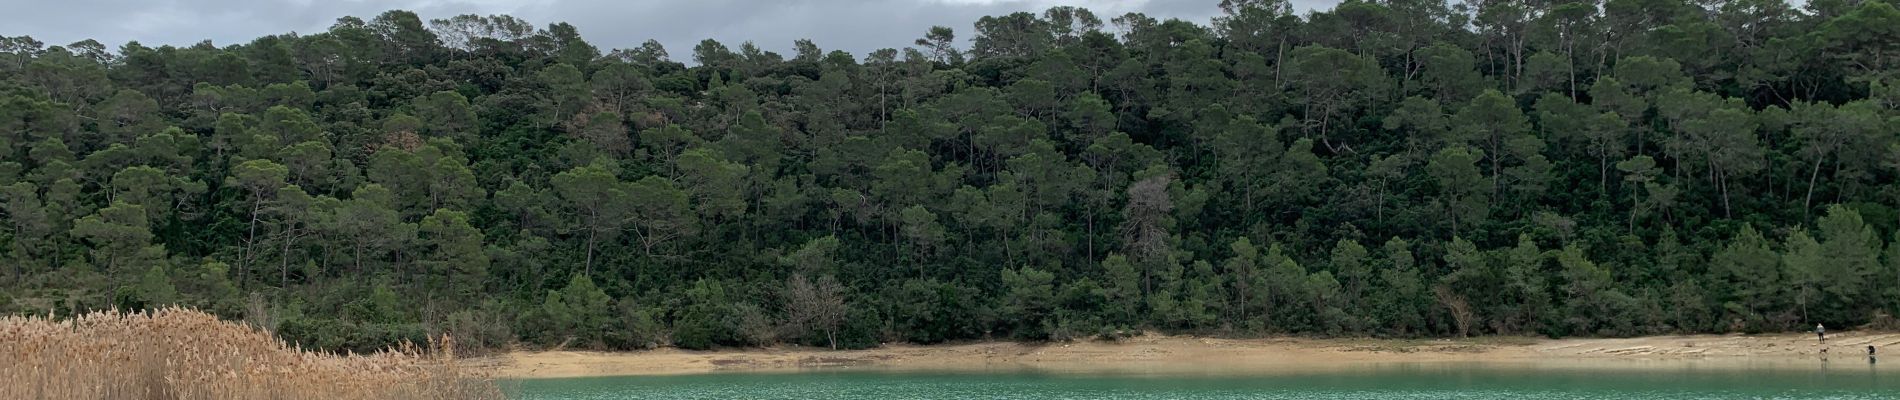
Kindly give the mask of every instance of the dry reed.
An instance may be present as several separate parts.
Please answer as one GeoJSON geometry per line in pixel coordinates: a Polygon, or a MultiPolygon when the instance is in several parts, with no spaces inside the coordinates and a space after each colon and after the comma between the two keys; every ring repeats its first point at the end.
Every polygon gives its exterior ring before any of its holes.
{"type": "MultiPolygon", "coordinates": [[[[147,312],[96,312],[65,320],[37,317],[0,317],[0,399],[147,399],[166,400],[229,399],[502,399],[502,393],[490,379],[463,371],[450,350],[425,353],[413,345],[366,355],[338,355],[293,348],[264,331],[243,324],[223,321],[210,314],[186,309],[170,308],[147,312]]],[[[453,349],[452,343],[429,343],[432,349],[453,349]]]]}

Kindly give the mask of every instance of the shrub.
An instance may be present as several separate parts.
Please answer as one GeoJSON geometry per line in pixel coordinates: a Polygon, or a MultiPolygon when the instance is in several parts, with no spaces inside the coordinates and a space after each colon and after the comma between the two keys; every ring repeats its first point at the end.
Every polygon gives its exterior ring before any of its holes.
{"type": "Polygon", "coordinates": [[[739,329],[741,327],[740,312],[729,299],[724,285],[716,280],[702,279],[695,282],[693,287],[686,291],[688,304],[682,313],[678,316],[674,326],[675,344],[680,347],[690,349],[708,349],[716,345],[730,345],[741,344],[739,329]]]}
{"type": "Polygon", "coordinates": [[[427,342],[429,337],[421,325],[413,324],[362,323],[335,319],[291,319],[281,323],[277,332],[283,339],[313,350],[332,352],[372,353],[383,349],[399,347],[409,344],[427,342]]]}
{"type": "Polygon", "coordinates": [[[863,349],[876,347],[881,343],[878,339],[882,325],[881,320],[875,312],[858,307],[848,307],[843,327],[837,335],[839,349],[863,349]]]}
{"type": "Polygon", "coordinates": [[[619,309],[621,326],[616,330],[607,333],[604,339],[606,345],[612,350],[650,349],[664,344],[664,327],[655,316],[663,313],[658,310],[639,307],[632,299],[621,299],[617,305],[619,309]]]}
{"type": "Polygon", "coordinates": [[[732,307],[737,315],[737,325],[735,330],[742,342],[749,345],[758,346],[765,346],[777,343],[779,334],[779,328],[771,316],[762,308],[749,303],[741,303],[732,307]]]}
{"type": "Polygon", "coordinates": [[[735,329],[726,317],[732,314],[729,307],[696,306],[681,315],[675,323],[674,330],[675,345],[683,349],[702,350],[709,349],[716,345],[731,344],[736,341],[735,329]]]}
{"type": "Polygon", "coordinates": [[[491,311],[479,310],[461,310],[448,315],[442,325],[441,332],[457,338],[458,352],[464,354],[503,347],[511,343],[514,337],[514,332],[504,318],[491,311]]]}

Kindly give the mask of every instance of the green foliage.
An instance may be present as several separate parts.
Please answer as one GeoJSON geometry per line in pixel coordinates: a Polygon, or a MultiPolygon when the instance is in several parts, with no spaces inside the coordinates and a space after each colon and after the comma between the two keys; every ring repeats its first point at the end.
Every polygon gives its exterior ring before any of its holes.
{"type": "Polygon", "coordinates": [[[464,16],[430,25],[406,10],[342,20],[330,30],[222,47],[45,46],[18,39],[0,57],[0,277],[7,312],[185,305],[257,321],[308,347],[360,351],[449,332],[475,350],[515,344],[615,349],[796,344],[844,348],[986,339],[1073,340],[1147,330],[1228,335],[1630,335],[1681,332],[1768,332],[1824,325],[1854,328],[1900,312],[1900,188],[1896,15],[1891,1],[1732,5],[1662,0],[1637,4],[1347,4],[1302,15],[1275,1],[1224,1],[1212,26],[1129,14],[1111,32],[1088,10],[1070,7],[981,18],[962,41],[951,28],[931,27],[910,47],[856,56],[800,40],[792,57],[705,40],[676,62],[657,41],[628,49],[598,49],[567,24],[532,25],[512,18],[464,16]]]}
{"type": "Polygon", "coordinates": [[[485,240],[483,234],[470,225],[467,214],[439,208],[435,213],[422,219],[419,225],[420,238],[427,251],[420,262],[425,270],[425,279],[432,281],[426,285],[432,295],[445,295],[455,298],[469,299],[481,294],[491,260],[482,245],[485,240]]]}
{"type": "Polygon", "coordinates": [[[427,343],[428,332],[419,324],[382,324],[332,319],[293,319],[282,323],[275,333],[287,341],[299,343],[309,348],[340,353],[345,352],[364,354],[407,344],[427,343]]]}
{"type": "Polygon", "coordinates": [[[1053,284],[1054,277],[1051,273],[1027,267],[1016,270],[1004,270],[1001,277],[1005,290],[1001,303],[1002,317],[1012,322],[1010,330],[1013,337],[1036,340],[1048,338],[1051,334],[1056,301],[1053,284]]]}
{"type": "Polygon", "coordinates": [[[174,305],[179,299],[179,294],[165,268],[161,265],[154,265],[142,276],[136,291],[141,299],[147,304],[153,306],[174,305]]]}
{"type": "Polygon", "coordinates": [[[740,344],[741,316],[729,299],[724,285],[714,280],[702,279],[695,282],[686,292],[686,304],[674,324],[674,344],[682,348],[702,350],[711,348],[716,345],[733,345],[740,344]]]}
{"type": "Polygon", "coordinates": [[[605,333],[603,339],[609,348],[618,349],[648,349],[664,344],[665,328],[660,321],[660,311],[649,307],[642,307],[628,299],[623,299],[618,302],[618,327],[605,333]]]}

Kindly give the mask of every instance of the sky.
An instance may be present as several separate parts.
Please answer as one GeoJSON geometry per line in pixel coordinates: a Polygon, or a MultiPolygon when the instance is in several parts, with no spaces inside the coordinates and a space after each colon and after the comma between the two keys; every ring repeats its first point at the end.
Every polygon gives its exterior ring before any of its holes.
{"type": "MultiPolygon", "coordinates": [[[[1052,6],[1067,5],[1088,8],[1104,20],[1129,12],[1140,12],[1159,19],[1176,18],[1206,25],[1218,12],[1218,0],[384,0],[0,0],[0,36],[29,35],[49,45],[65,44],[91,38],[113,48],[132,40],[147,46],[194,44],[207,39],[220,46],[246,43],[259,36],[292,32],[307,34],[323,32],[340,16],[356,16],[367,20],[388,9],[412,10],[426,20],[464,14],[509,14],[540,26],[562,21],[575,25],[585,39],[601,49],[632,48],[651,38],[664,44],[676,60],[690,54],[693,44],[710,37],[734,48],[748,40],[763,49],[789,55],[793,40],[807,37],[826,50],[844,50],[860,57],[875,49],[907,47],[933,24],[956,28],[961,46],[967,48],[974,21],[983,16],[1025,11],[1039,12],[1052,6]]],[[[1337,0],[1292,0],[1297,10],[1330,7],[1337,0]]]]}

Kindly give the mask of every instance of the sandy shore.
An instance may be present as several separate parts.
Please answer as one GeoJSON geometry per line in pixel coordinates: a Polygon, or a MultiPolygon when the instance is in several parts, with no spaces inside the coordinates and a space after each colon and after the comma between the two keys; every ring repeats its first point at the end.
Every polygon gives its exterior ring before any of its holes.
{"type": "Polygon", "coordinates": [[[1004,342],[934,345],[890,345],[875,349],[839,351],[805,347],[695,351],[672,349],[631,352],[522,351],[469,361],[501,378],[546,378],[600,376],[687,374],[723,371],[763,371],[831,367],[867,367],[930,370],[975,370],[1030,367],[1057,370],[1094,370],[1187,368],[1211,371],[1345,368],[1382,363],[1485,361],[1547,362],[1558,359],[1585,362],[1620,360],[1712,360],[1716,362],[1818,358],[1824,349],[1836,358],[1864,357],[1866,346],[1876,346],[1884,354],[1900,345],[1900,333],[1842,332],[1821,345],[1809,334],[1664,336],[1618,339],[1479,338],[1458,340],[1309,339],[1299,338],[1255,339],[1222,339],[1181,336],[1148,335],[1119,341],[1034,344],[1004,342]]]}

